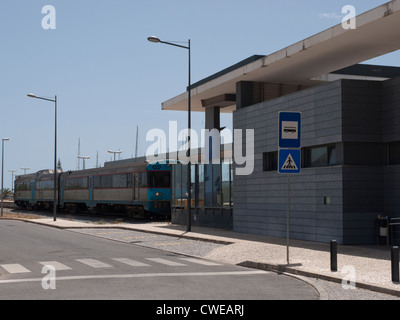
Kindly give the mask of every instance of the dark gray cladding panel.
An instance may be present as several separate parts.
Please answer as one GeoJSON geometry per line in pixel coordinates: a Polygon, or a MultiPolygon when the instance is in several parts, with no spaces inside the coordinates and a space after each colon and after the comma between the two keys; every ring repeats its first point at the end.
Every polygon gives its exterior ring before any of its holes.
{"type": "MultiPolygon", "coordinates": [[[[301,174],[291,177],[291,238],[324,242],[334,239],[341,243],[372,243],[376,241],[374,223],[378,214],[388,212],[399,215],[400,209],[400,164],[396,166],[387,166],[388,147],[386,142],[400,141],[400,77],[382,82],[354,80],[339,80],[266,101],[248,105],[244,108],[238,108],[233,114],[233,129],[255,129],[255,170],[251,176],[234,176],[234,198],[233,225],[235,231],[282,237],[286,237],[287,185],[287,177],[278,175],[275,171],[263,171],[263,153],[278,151],[278,111],[298,111],[302,113],[302,148],[308,148],[331,144],[336,146],[336,166],[302,168],[301,174]]],[[[240,97],[244,105],[252,102],[253,96],[249,95],[240,97]]],[[[251,84],[242,83],[242,89],[251,84]]]]}

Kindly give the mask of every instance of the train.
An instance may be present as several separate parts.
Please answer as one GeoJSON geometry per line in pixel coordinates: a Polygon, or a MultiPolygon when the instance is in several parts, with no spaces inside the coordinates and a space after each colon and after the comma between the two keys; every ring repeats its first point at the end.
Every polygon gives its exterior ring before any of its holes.
{"type": "MultiPolygon", "coordinates": [[[[170,217],[171,211],[171,165],[167,162],[157,162],[153,163],[139,162],[120,166],[116,165],[111,165],[99,168],[74,171],[57,172],[57,185],[56,192],[57,210],[62,210],[68,212],[83,212],[89,210],[107,213],[125,213],[130,217],[140,216],[149,217],[170,217]]],[[[34,173],[17,176],[14,183],[14,202],[17,207],[27,209],[49,209],[54,207],[54,170],[42,170],[34,173]]]]}

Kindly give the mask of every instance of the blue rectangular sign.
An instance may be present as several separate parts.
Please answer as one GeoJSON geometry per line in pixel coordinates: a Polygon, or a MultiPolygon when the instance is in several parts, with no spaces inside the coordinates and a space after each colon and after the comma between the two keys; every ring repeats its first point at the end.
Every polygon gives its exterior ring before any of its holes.
{"type": "Polygon", "coordinates": [[[301,171],[301,150],[299,149],[280,149],[279,151],[278,168],[278,173],[283,174],[299,174],[301,171]]]}
{"type": "Polygon", "coordinates": [[[290,148],[297,149],[301,148],[301,112],[279,112],[279,139],[278,148],[290,148]]]}

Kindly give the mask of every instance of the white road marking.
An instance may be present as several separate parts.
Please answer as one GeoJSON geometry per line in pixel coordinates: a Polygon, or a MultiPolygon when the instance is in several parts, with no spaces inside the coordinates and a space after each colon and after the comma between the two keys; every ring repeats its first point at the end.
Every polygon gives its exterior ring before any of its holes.
{"type": "Polygon", "coordinates": [[[77,259],[75,260],[91,267],[96,268],[112,268],[112,266],[108,264],[102,262],[98,260],[92,259],[77,259]]]}
{"type": "Polygon", "coordinates": [[[131,266],[136,267],[150,267],[150,265],[140,262],[126,258],[115,258],[111,259],[114,260],[131,266]]]}
{"type": "Polygon", "coordinates": [[[149,260],[158,263],[170,266],[187,266],[187,265],[180,263],[164,259],[160,258],[146,258],[146,260],[149,260]]]}
{"type": "Polygon", "coordinates": [[[4,269],[9,273],[15,274],[18,273],[28,273],[32,272],[21,265],[19,264],[4,264],[0,266],[4,269]]]}
{"type": "Polygon", "coordinates": [[[214,262],[213,262],[205,260],[198,259],[194,258],[180,258],[180,260],[182,260],[197,264],[208,266],[219,266],[222,265],[214,262]]]}
{"type": "MultiPolygon", "coordinates": [[[[163,277],[183,277],[206,276],[247,276],[264,274],[268,274],[271,272],[259,270],[257,271],[236,271],[214,272],[205,272],[169,273],[156,273],[134,274],[125,274],[103,275],[72,276],[57,277],[57,281],[70,280],[79,280],[102,279],[112,279],[135,278],[140,278],[163,277]]],[[[0,284],[14,283],[31,282],[41,282],[44,278],[29,278],[25,279],[18,279],[0,280],[0,284]]]]}
{"type": "Polygon", "coordinates": [[[44,266],[49,265],[54,267],[56,271],[71,270],[73,269],[59,262],[55,261],[47,261],[45,262],[38,262],[44,266]]]}

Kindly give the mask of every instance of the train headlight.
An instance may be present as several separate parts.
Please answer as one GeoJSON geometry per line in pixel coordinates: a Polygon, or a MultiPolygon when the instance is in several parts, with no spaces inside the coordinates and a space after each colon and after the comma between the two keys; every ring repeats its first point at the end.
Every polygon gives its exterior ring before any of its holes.
{"type": "Polygon", "coordinates": [[[164,194],[161,192],[156,192],[155,194],[158,198],[158,196],[162,196],[164,194]]]}

